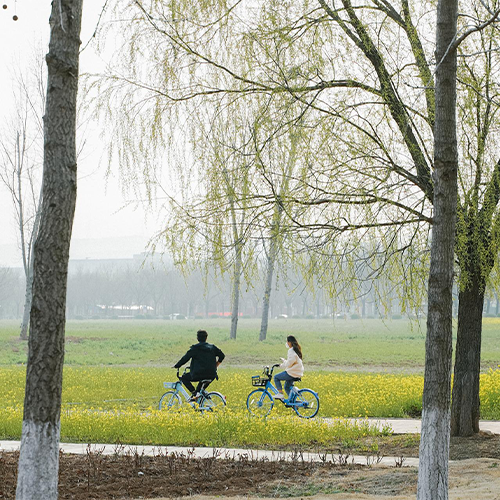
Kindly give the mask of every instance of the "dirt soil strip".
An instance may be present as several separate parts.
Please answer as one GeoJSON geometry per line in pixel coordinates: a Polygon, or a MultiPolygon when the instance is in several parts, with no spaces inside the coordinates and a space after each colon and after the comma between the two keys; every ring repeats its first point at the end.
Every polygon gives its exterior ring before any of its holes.
{"type": "MultiPolygon", "coordinates": [[[[301,498],[308,496],[316,499],[347,500],[403,500],[415,498],[418,470],[414,467],[390,467],[378,465],[370,467],[350,464],[277,461],[258,460],[241,457],[235,460],[208,458],[203,459],[173,454],[160,454],[149,456],[133,453],[107,455],[89,450],[86,455],[67,455],[62,453],[60,457],[59,499],[84,500],[92,499],[106,500],[150,498],[165,499],[199,496],[199,500],[214,500],[218,498],[301,498]]],[[[450,500],[500,500],[500,459],[477,458],[450,462],[450,500]]],[[[0,452],[0,499],[15,499],[18,452],[0,452]]]]}
{"type": "MultiPolygon", "coordinates": [[[[250,489],[244,495],[234,496],[224,496],[224,500],[246,500],[253,498],[260,500],[269,500],[285,497],[289,499],[303,500],[305,496],[313,500],[415,500],[418,473],[415,468],[400,469],[379,467],[357,470],[347,470],[339,474],[342,478],[336,481],[324,474],[322,479],[317,473],[311,478],[315,485],[310,484],[306,481],[301,484],[287,484],[280,480],[266,484],[267,494],[250,489]],[[316,489],[319,493],[310,495],[316,489]]],[[[500,500],[500,463],[493,459],[472,459],[450,463],[449,488],[449,500],[500,500]]],[[[215,496],[205,495],[193,495],[189,500],[217,500],[221,498],[220,494],[215,496]]],[[[167,496],[156,500],[170,500],[167,496]]]]}

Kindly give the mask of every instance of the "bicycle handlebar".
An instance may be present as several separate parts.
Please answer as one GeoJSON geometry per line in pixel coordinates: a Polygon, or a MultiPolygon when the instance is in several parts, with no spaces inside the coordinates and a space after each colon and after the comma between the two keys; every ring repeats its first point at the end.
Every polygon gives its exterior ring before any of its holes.
{"type": "MultiPolygon", "coordinates": [[[[176,374],[178,379],[180,380],[182,378],[179,376],[180,368],[175,369],[177,370],[177,373],[176,374]]],[[[187,367],[184,369],[184,373],[188,372],[189,371],[189,367],[187,367]]]]}
{"type": "Polygon", "coordinates": [[[280,364],[275,364],[271,366],[267,365],[263,367],[264,369],[264,373],[271,379],[274,369],[275,368],[280,366],[280,364]]]}

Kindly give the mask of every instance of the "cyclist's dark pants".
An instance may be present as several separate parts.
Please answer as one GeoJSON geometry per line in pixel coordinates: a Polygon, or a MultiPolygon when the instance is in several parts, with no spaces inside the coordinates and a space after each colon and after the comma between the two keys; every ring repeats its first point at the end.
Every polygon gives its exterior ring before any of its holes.
{"type": "Polygon", "coordinates": [[[180,379],[189,392],[190,391],[192,395],[193,394],[195,393],[195,389],[192,383],[193,382],[198,382],[197,389],[196,387],[196,392],[200,392],[202,388],[202,385],[204,385],[204,388],[208,387],[209,383],[202,384],[202,382],[198,380],[192,380],[191,375],[190,373],[184,373],[180,378],[180,379]]]}

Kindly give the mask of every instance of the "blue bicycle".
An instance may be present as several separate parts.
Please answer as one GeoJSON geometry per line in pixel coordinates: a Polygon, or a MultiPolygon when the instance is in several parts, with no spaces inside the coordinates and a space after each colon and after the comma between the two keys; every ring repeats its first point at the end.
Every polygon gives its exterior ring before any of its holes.
{"type": "MultiPolygon", "coordinates": [[[[274,368],[281,365],[276,364],[271,367],[267,366],[264,367],[263,376],[252,376],[252,385],[260,388],[252,391],[247,398],[247,409],[253,415],[263,417],[267,416],[271,411],[274,405],[275,398],[273,396],[279,393],[271,382],[274,368]]],[[[286,407],[293,408],[297,415],[302,418],[312,418],[318,413],[319,407],[319,401],[318,394],[310,389],[298,389],[292,386],[288,399],[279,400],[283,402],[286,407]]]]}
{"type": "MultiPolygon", "coordinates": [[[[214,391],[208,392],[204,389],[212,382],[212,379],[201,380],[200,394],[196,400],[191,400],[191,396],[184,388],[179,375],[179,369],[177,369],[178,382],[164,382],[164,387],[168,389],[160,398],[159,405],[159,410],[172,410],[179,409],[184,402],[188,403],[191,407],[201,412],[208,411],[213,412],[226,406],[226,399],[221,393],[214,391]]],[[[186,368],[184,374],[190,369],[186,368]]]]}

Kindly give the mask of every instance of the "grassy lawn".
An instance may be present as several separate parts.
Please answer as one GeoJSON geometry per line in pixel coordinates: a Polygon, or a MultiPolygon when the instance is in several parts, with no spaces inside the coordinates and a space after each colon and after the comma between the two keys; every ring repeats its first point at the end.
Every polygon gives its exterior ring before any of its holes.
{"type": "MultiPolygon", "coordinates": [[[[411,322],[407,320],[309,320],[291,319],[270,321],[268,339],[263,342],[257,342],[261,323],[256,319],[243,319],[239,321],[238,338],[234,341],[229,340],[229,320],[221,319],[204,320],[92,320],[68,322],[66,334],[66,353],[65,362],[66,366],[109,365],[148,366],[172,366],[195,340],[195,332],[202,327],[209,332],[209,341],[217,344],[226,354],[225,366],[246,368],[255,367],[275,362],[285,353],[284,340],[289,333],[295,335],[303,346],[305,367],[310,369],[391,372],[422,372],[424,363],[425,323],[411,322]]],[[[18,321],[0,321],[0,366],[26,363],[27,343],[18,340],[18,321]]],[[[496,367],[500,358],[500,344],[497,339],[500,332],[500,318],[485,318],[483,324],[482,361],[484,370],[490,367],[496,367]]]]}

